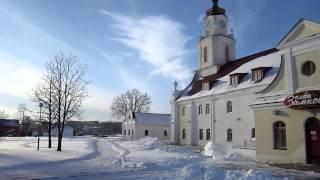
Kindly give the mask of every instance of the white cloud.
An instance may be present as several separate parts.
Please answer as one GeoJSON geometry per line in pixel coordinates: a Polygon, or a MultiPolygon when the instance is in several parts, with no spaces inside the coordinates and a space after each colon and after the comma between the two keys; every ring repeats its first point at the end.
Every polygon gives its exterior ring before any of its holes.
{"type": "Polygon", "coordinates": [[[184,80],[190,78],[192,71],[183,63],[190,51],[185,47],[190,38],[184,34],[184,26],[178,22],[175,21],[166,16],[152,16],[137,18],[109,12],[104,9],[99,12],[112,18],[115,23],[113,24],[114,32],[119,36],[115,40],[137,51],[141,59],[155,67],[151,72],[151,75],[162,75],[168,77],[172,77],[178,80],[184,80]]]}

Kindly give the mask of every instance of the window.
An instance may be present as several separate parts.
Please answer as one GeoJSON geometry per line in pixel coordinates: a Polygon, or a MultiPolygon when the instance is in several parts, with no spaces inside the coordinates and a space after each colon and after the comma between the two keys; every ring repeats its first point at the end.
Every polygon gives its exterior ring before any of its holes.
{"type": "Polygon", "coordinates": [[[305,62],[302,66],[302,73],[307,76],[310,76],[315,73],[316,69],[316,65],[311,61],[309,61],[305,62]]]}
{"type": "Polygon", "coordinates": [[[203,140],[203,129],[200,129],[199,132],[199,140],[203,140]]]}
{"type": "Polygon", "coordinates": [[[130,135],[130,130],[128,130],[128,135],[130,135]]]}
{"type": "Polygon", "coordinates": [[[167,131],[168,130],[164,130],[164,136],[168,136],[167,131]]]}
{"type": "Polygon", "coordinates": [[[210,105],[208,104],[206,104],[206,114],[210,114],[210,105]]]}
{"type": "Polygon", "coordinates": [[[199,105],[198,108],[198,114],[202,114],[202,105],[199,105]]]}
{"type": "Polygon", "coordinates": [[[260,81],[264,78],[264,74],[262,69],[257,69],[259,70],[253,70],[252,73],[252,80],[255,81],[260,81]]]}
{"type": "Polygon", "coordinates": [[[149,131],[147,130],[145,130],[145,136],[148,136],[149,135],[149,131]]]}
{"type": "Polygon", "coordinates": [[[287,149],[286,134],[286,126],[284,122],[278,121],[273,124],[273,128],[274,144],[274,149],[285,150],[287,149]]]}
{"type": "Polygon", "coordinates": [[[232,111],[232,101],[228,101],[227,104],[227,113],[233,112],[232,111]]]}
{"type": "Polygon", "coordinates": [[[229,52],[229,48],[227,45],[225,48],[225,54],[226,62],[229,62],[230,61],[229,52]]]}
{"type": "Polygon", "coordinates": [[[181,112],[182,116],[185,116],[185,109],[187,108],[183,107],[182,108],[181,112]]]}
{"type": "Polygon", "coordinates": [[[207,129],[206,132],[206,140],[210,140],[211,138],[210,129],[207,129]]]}
{"type": "Polygon", "coordinates": [[[232,142],[232,129],[228,129],[227,132],[227,140],[228,142],[232,142]]]}
{"type": "Polygon", "coordinates": [[[204,52],[203,50],[204,58],[204,63],[208,62],[207,61],[207,47],[204,47],[204,52]]]}
{"type": "Polygon", "coordinates": [[[209,83],[207,81],[206,83],[202,83],[202,90],[209,90],[209,83]]]}
{"type": "Polygon", "coordinates": [[[124,135],[126,135],[126,130],[124,130],[124,135]]]}
{"type": "Polygon", "coordinates": [[[185,139],[186,137],[186,130],[184,128],[182,131],[182,139],[185,139]]]}
{"type": "Polygon", "coordinates": [[[132,129],[132,136],[134,136],[134,131],[132,129]]]}
{"type": "Polygon", "coordinates": [[[235,86],[239,84],[239,76],[237,75],[233,75],[235,76],[230,76],[230,85],[235,86]]]}
{"type": "Polygon", "coordinates": [[[255,138],[255,128],[252,128],[251,131],[251,138],[255,138]]]}

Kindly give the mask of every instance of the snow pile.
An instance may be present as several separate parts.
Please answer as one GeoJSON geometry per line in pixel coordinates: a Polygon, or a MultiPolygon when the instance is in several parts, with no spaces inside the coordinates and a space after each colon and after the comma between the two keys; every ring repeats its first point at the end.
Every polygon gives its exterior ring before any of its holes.
{"type": "Polygon", "coordinates": [[[213,143],[211,141],[206,144],[204,154],[205,156],[209,156],[213,158],[215,160],[236,161],[254,161],[255,159],[255,150],[247,149],[233,148],[232,145],[227,144],[223,144],[213,143]]]}

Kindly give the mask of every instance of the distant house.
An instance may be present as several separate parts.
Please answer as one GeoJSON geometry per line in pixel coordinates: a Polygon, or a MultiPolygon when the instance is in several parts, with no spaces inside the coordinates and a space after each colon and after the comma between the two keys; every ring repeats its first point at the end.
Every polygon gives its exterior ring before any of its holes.
{"type": "Polygon", "coordinates": [[[122,135],[124,140],[130,140],[139,139],[148,136],[152,137],[156,137],[160,140],[169,140],[170,138],[170,125],[171,115],[169,114],[144,113],[130,112],[127,117],[122,126],[122,135]]]}
{"type": "Polygon", "coordinates": [[[19,136],[19,131],[20,133],[19,128],[20,130],[19,125],[19,120],[5,119],[0,119],[0,136],[19,136]]]}

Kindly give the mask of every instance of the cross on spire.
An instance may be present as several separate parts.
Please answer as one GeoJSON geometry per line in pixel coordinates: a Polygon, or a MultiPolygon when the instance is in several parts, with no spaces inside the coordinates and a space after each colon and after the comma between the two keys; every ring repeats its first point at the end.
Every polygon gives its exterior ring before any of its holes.
{"type": "Polygon", "coordinates": [[[212,0],[212,1],[214,5],[214,7],[218,7],[218,4],[219,0],[212,0]]]}

